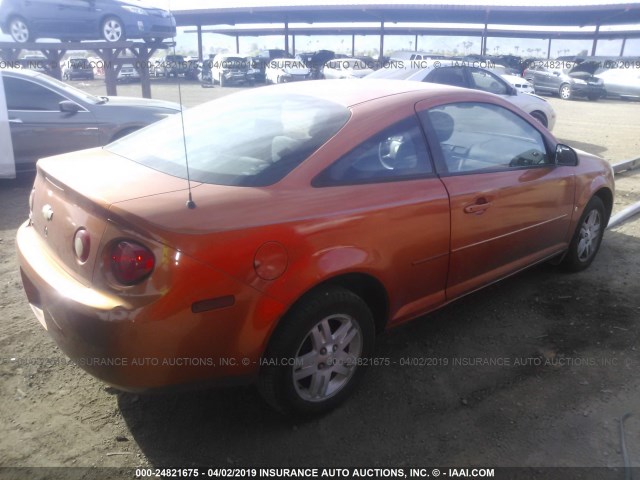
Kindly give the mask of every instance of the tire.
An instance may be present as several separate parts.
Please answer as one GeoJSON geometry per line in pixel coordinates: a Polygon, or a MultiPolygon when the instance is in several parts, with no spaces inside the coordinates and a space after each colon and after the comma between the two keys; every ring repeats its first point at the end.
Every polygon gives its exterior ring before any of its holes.
{"type": "Polygon", "coordinates": [[[561,99],[566,100],[570,100],[572,97],[572,92],[571,85],[567,83],[564,83],[560,86],[559,91],[559,95],[561,99]]]}
{"type": "Polygon", "coordinates": [[[32,33],[26,20],[21,17],[13,17],[9,22],[8,26],[12,39],[17,43],[25,43],[36,40],[33,37],[32,33]]]}
{"type": "Polygon", "coordinates": [[[108,42],[111,43],[122,41],[124,41],[126,38],[124,27],[122,22],[119,18],[111,16],[106,18],[103,22],[101,28],[101,37],[108,42]]]}
{"type": "Polygon", "coordinates": [[[271,340],[263,358],[263,364],[258,381],[258,389],[266,402],[282,413],[298,416],[309,416],[324,413],[336,407],[352,393],[367,368],[358,360],[369,357],[373,353],[375,330],[371,311],[362,299],[350,291],[339,287],[332,287],[313,292],[302,299],[282,320],[271,340]],[[295,359],[295,365],[286,365],[286,359],[295,359]]]}
{"type": "Polygon", "coordinates": [[[544,126],[546,129],[548,126],[548,122],[547,118],[545,114],[539,111],[533,111],[535,112],[531,112],[531,116],[544,126]]]}
{"type": "Polygon", "coordinates": [[[586,269],[591,264],[595,257],[600,246],[604,232],[605,224],[605,207],[600,197],[594,196],[587,204],[577,226],[568,250],[562,262],[562,267],[566,270],[572,272],[577,272],[586,269]]]}

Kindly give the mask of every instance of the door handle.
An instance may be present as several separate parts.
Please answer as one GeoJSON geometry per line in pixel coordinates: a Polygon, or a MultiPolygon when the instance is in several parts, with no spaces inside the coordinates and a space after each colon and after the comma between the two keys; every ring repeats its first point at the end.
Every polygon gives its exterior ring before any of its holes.
{"type": "Polygon", "coordinates": [[[479,198],[472,204],[468,205],[463,208],[464,212],[470,214],[481,214],[493,204],[485,198],[479,198]]]}
{"type": "Polygon", "coordinates": [[[10,124],[21,124],[24,122],[21,119],[17,118],[10,118],[9,121],[10,124]]]}

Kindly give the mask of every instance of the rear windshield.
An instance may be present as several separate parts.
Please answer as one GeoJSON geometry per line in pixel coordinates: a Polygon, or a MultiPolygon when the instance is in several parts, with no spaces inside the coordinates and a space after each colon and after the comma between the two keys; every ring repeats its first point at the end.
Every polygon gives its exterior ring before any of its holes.
{"type": "Polygon", "coordinates": [[[184,112],[184,138],[180,113],[132,134],[105,147],[109,151],[154,169],[176,177],[187,178],[185,148],[187,153],[190,176],[193,181],[230,186],[266,186],[279,181],[320,147],[344,125],[349,117],[349,110],[341,105],[311,96],[277,93],[256,89],[251,91],[227,96],[184,112]]]}

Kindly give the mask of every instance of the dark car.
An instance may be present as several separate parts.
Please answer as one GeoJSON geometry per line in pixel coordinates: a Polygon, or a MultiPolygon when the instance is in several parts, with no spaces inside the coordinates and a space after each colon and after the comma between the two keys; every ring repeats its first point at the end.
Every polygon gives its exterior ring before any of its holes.
{"type": "Polygon", "coordinates": [[[96,97],[43,74],[30,71],[2,70],[0,76],[4,86],[13,147],[17,171],[33,170],[35,162],[42,157],[104,145],[133,131],[178,112],[180,105],[165,101],[120,97],[96,97]]]}
{"type": "Polygon", "coordinates": [[[157,77],[164,76],[165,78],[181,76],[185,76],[189,69],[189,61],[182,55],[177,55],[169,54],[156,61],[150,73],[157,77]]]}
{"type": "Polygon", "coordinates": [[[567,100],[577,97],[585,97],[591,100],[596,100],[605,95],[605,86],[603,80],[593,75],[599,67],[599,62],[584,62],[577,65],[563,61],[539,61],[529,66],[524,72],[525,79],[532,83],[536,93],[558,94],[560,98],[567,100]]]}
{"type": "Polygon", "coordinates": [[[111,42],[142,38],[146,41],[152,42],[175,36],[176,30],[176,22],[170,11],[149,6],[138,0],[3,0],[0,4],[0,27],[4,33],[11,35],[14,41],[20,43],[33,42],[39,38],[53,38],[70,41],[91,40],[104,40],[111,42]]]}
{"type": "Polygon", "coordinates": [[[94,73],[90,62],[84,58],[70,58],[63,63],[62,75],[65,80],[76,80],[81,79],[90,80],[94,80],[94,73]]]}

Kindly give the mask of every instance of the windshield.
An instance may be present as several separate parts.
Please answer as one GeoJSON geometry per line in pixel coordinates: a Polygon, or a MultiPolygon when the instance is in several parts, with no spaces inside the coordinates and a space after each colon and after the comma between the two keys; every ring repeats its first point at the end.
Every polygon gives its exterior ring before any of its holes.
{"type": "Polygon", "coordinates": [[[183,139],[180,115],[173,116],[104,147],[109,151],[164,173],[186,179],[185,147],[188,154],[190,178],[197,182],[236,186],[266,186],[279,181],[320,147],[345,124],[350,114],[347,108],[329,101],[303,95],[271,93],[266,95],[263,89],[227,96],[184,112],[184,125],[185,135],[183,139]]]}

